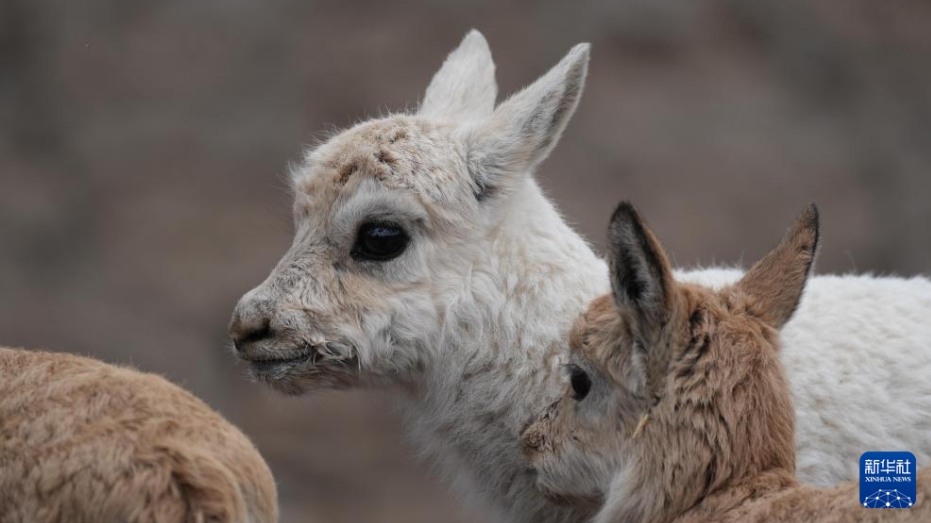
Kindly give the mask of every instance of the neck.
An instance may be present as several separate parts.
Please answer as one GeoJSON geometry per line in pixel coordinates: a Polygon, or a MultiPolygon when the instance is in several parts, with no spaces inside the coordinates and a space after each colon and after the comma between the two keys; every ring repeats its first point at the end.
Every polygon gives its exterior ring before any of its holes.
{"type": "MultiPolygon", "coordinates": [[[[809,487],[799,487],[791,471],[778,469],[760,473],[755,476],[728,486],[706,497],[692,508],[677,516],[670,515],[665,521],[671,523],[716,523],[764,520],[769,521],[775,514],[771,511],[778,506],[777,500],[782,499],[788,494],[801,492],[809,487]],[[751,514],[760,514],[760,519],[747,513],[747,508],[751,508],[751,514]]],[[[855,495],[850,501],[856,503],[855,495]]],[[[809,521],[805,518],[801,518],[802,521],[809,521]]]]}
{"type": "Polygon", "coordinates": [[[731,516],[737,516],[733,523],[742,522],[743,508],[762,500],[766,500],[793,488],[796,484],[791,472],[782,469],[757,474],[750,478],[725,484],[706,496],[697,499],[682,494],[697,484],[696,478],[685,478],[675,484],[668,483],[654,473],[638,479],[637,474],[624,471],[618,474],[608,491],[608,496],[598,515],[594,519],[595,523],[620,523],[631,521],[646,523],[731,523],[731,516]]]}
{"type": "Polygon", "coordinates": [[[603,262],[595,256],[586,242],[567,226],[536,184],[529,178],[524,187],[513,196],[512,209],[481,250],[482,259],[473,260],[468,280],[450,291],[441,307],[446,322],[442,339],[435,348],[436,359],[425,367],[423,379],[408,403],[409,423],[420,446],[438,463],[442,472],[452,478],[455,488],[479,506],[490,507],[498,520],[559,522],[582,521],[586,515],[578,511],[549,505],[534,487],[534,479],[519,449],[519,434],[523,425],[561,392],[558,367],[568,355],[568,332],[576,317],[594,297],[608,290],[607,272],[603,262]]]}

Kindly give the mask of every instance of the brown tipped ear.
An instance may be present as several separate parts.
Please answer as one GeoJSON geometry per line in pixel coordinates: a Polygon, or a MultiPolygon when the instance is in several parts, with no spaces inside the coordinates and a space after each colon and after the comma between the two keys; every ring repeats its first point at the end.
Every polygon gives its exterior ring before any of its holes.
{"type": "Polygon", "coordinates": [[[819,241],[819,214],[816,206],[812,204],[800,214],[778,246],[751,268],[737,284],[738,288],[754,299],[751,312],[777,328],[781,328],[791,317],[798,305],[813,265],[819,241]]]}
{"type": "Polygon", "coordinates": [[[652,338],[666,323],[673,307],[674,283],[669,262],[663,249],[636,210],[629,202],[622,202],[614,212],[609,226],[610,266],[613,295],[618,308],[630,308],[637,312],[640,335],[648,339],[652,338]]]}

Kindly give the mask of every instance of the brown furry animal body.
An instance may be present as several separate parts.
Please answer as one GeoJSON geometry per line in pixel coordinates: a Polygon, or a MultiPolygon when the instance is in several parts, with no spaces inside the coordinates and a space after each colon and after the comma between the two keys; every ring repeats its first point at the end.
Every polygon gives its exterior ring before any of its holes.
{"type": "Polygon", "coordinates": [[[267,466],[247,437],[197,398],[160,377],[74,355],[0,348],[0,523],[193,523],[198,522],[263,523],[277,521],[277,497],[275,483],[267,466]]]}
{"type": "Polygon", "coordinates": [[[610,226],[613,295],[596,299],[574,327],[571,342],[570,384],[563,397],[523,432],[524,450],[538,473],[538,487],[554,499],[564,502],[601,506],[596,523],[779,523],[931,522],[931,467],[918,471],[918,500],[911,509],[870,509],[860,506],[856,482],[825,489],[799,485],[795,477],[794,413],[789,386],[778,356],[778,333],[796,309],[810,271],[818,241],[818,216],[814,206],[804,212],[780,244],[734,285],[717,290],[675,282],[664,250],[632,206],[621,204],[610,226]]]}

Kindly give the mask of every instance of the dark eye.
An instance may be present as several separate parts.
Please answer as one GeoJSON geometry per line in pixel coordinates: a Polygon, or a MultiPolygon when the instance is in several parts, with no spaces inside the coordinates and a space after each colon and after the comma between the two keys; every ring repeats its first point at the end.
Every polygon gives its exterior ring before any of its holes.
{"type": "Polygon", "coordinates": [[[397,224],[382,222],[369,222],[363,224],[359,229],[356,240],[351,252],[352,257],[359,259],[377,261],[387,261],[400,255],[408,245],[410,239],[404,229],[397,224]]]}
{"type": "Polygon", "coordinates": [[[591,388],[591,381],[589,375],[578,366],[572,365],[570,368],[570,383],[573,393],[573,399],[580,401],[587,396],[591,388]]]}

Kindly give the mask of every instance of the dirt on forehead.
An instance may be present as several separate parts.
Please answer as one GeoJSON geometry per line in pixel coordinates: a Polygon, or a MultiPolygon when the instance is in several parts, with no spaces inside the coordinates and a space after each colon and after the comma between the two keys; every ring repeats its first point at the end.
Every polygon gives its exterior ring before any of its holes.
{"type": "Polygon", "coordinates": [[[402,189],[424,188],[438,183],[451,181],[452,174],[445,167],[451,159],[458,158],[458,153],[449,137],[448,128],[436,123],[405,115],[390,117],[361,124],[334,137],[320,146],[309,155],[296,186],[299,190],[308,193],[318,193],[322,191],[338,191],[356,176],[374,177],[389,188],[402,189]]]}

